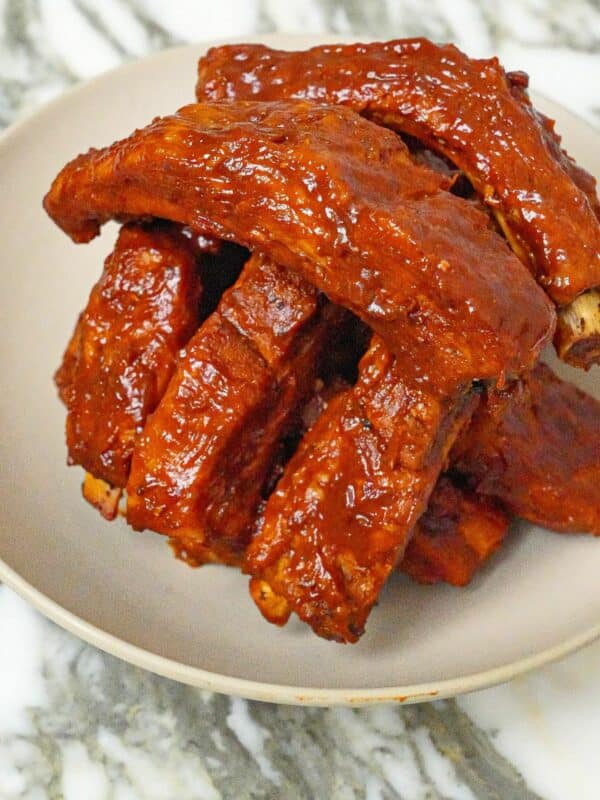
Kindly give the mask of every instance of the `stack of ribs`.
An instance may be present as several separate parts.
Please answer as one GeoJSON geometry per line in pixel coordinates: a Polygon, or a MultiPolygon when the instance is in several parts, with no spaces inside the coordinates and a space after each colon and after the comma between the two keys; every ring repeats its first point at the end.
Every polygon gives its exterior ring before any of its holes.
{"type": "Polygon", "coordinates": [[[49,216],[76,242],[88,242],[111,218],[123,223],[115,246],[79,320],[55,379],[67,412],[69,462],[85,468],[84,495],[108,518],[115,518],[124,491],[126,520],[137,530],[149,529],[167,536],[177,555],[192,565],[215,562],[238,566],[250,576],[250,593],[266,619],[283,625],[293,611],[320,636],[342,642],[357,642],[386,579],[398,568],[419,582],[464,585],[501,544],[515,514],[557,531],[600,533],[600,405],[537,361],[553,337],[559,357],[584,369],[600,361],[600,223],[595,181],[562,150],[552,122],[531,107],[524,73],[505,73],[496,60],[472,61],[455,48],[417,39],[378,44],[322,47],[295,54],[255,45],[217,47],[200,60],[196,102],[104,149],[78,156],[59,173],[44,201],[49,216]]]}

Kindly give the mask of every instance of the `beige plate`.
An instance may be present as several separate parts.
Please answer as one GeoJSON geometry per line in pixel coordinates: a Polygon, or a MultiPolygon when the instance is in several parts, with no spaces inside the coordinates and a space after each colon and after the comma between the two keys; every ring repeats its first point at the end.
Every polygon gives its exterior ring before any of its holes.
{"type": "MultiPolygon", "coordinates": [[[[497,683],[569,652],[600,635],[600,542],[584,536],[559,536],[521,524],[493,563],[466,589],[418,587],[399,575],[393,578],[372,615],[367,634],[358,645],[345,647],[322,641],[297,621],[280,630],[264,622],[247,593],[247,579],[234,570],[215,566],[194,571],[173,558],[162,536],[132,533],[122,522],[106,523],[80,498],[81,471],[65,468],[64,415],[51,380],[73,325],[115,236],[114,225],[91,245],[76,248],[43,214],[40,202],[54,175],[69,158],[93,145],[102,146],[193,99],[196,60],[207,44],[172,50],[118,69],[72,91],[9,131],[0,142],[0,158],[3,321],[0,342],[2,382],[0,456],[2,466],[0,550],[0,577],[47,616],[89,642],[132,663],[177,680],[218,691],[277,702],[320,705],[423,700],[460,693],[497,683]]],[[[581,163],[600,174],[599,134],[562,108],[539,98],[539,106],[556,119],[569,149],[581,163]]],[[[316,39],[276,36],[263,39],[274,46],[302,47],[317,43],[316,39]]],[[[579,383],[598,393],[600,382],[597,370],[594,375],[575,374],[579,383]]]]}

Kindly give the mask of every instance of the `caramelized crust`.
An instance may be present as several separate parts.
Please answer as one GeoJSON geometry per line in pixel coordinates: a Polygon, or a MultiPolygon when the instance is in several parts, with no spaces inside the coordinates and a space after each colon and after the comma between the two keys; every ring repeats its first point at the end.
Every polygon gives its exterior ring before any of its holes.
{"type": "Polygon", "coordinates": [[[423,512],[448,450],[465,420],[472,412],[475,399],[468,396],[440,397],[406,383],[401,361],[393,357],[377,336],[359,365],[359,378],[355,386],[334,398],[301,443],[265,507],[262,528],[248,548],[244,569],[252,575],[251,593],[268,620],[281,624],[293,610],[319,635],[342,642],[355,642],[362,633],[366,619],[386,579],[404,552],[411,529],[423,512]]]}
{"type": "Polygon", "coordinates": [[[467,585],[479,569],[500,546],[507,532],[510,521],[510,516],[491,500],[459,487],[446,476],[441,476],[430,498],[428,507],[417,523],[399,568],[419,583],[431,584],[442,581],[457,586],[467,585]]]}
{"type": "Polygon", "coordinates": [[[501,544],[508,528],[509,516],[498,504],[535,523],[559,530],[589,531],[597,534],[600,509],[600,416],[598,403],[555,376],[547,367],[540,366],[509,391],[492,394],[475,413],[471,426],[457,441],[453,455],[465,452],[457,466],[472,477],[474,486],[482,488],[487,494],[478,494],[453,482],[448,476],[442,476],[436,485],[427,509],[415,529],[399,568],[421,583],[443,581],[459,586],[465,585],[501,544]],[[490,481],[478,485],[477,479],[485,475],[490,481]],[[474,454],[475,462],[469,463],[470,454],[474,454]],[[510,474],[502,479],[505,468],[510,474]],[[485,471],[491,464],[491,475],[485,471]]]}
{"type": "Polygon", "coordinates": [[[525,92],[526,81],[521,73],[506,74],[497,59],[472,60],[452,45],[437,45],[425,39],[407,39],[384,43],[319,46],[303,52],[276,51],[261,45],[232,45],[212,49],[199,61],[198,100],[244,99],[263,100],[306,99],[323,103],[343,104],[380,123],[414,136],[445,156],[462,169],[484,200],[491,206],[514,249],[531,268],[557,305],[566,305],[586,289],[600,285],[600,227],[596,216],[598,205],[594,180],[563,153],[551,123],[533,110],[525,92]]]}
{"type": "Polygon", "coordinates": [[[279,264],[297,270],[334,301],[356,312],[381,335],[395,354],[405,357],[405,368],[415,380],[443,383],[449,390],[474,378],[494,379],[505,373],[518,373],[532,366],[552,332],[554,317],[548,300],[489,225],[486,216],[466,202],[441,190],[445,178],[413,163],[399,138],[346,109],[297,102],[197,104],[152,124],[108,148],[78,157],[61,171],[44,201],[47,212],[75,241],[87,241],[97,235],[100,225],[108,219],[151,215],[176,220],[216,236],[263,250],[279,264]]]}
{"type": "Polygon", "coordinates": [[[68,408],[66,431],[70,463],[81,465],[94,476],[116,487],[125,487],[134,445],[147,417],[157,405],[173,372],[178,351],[187,341],[198,323],[198,304],[201,293],[194,243],[173,226],[155,223],[151,226],[128,225],[121,229],[113,253],[106,259],[102,276],[92,291],[86,308],[82,313],[55,378],[61,398],[68,408]]]}
{"type": "Polygon", "coordinates": [[[253,255],[237,282],[223,296],[215,313],[204,323],[188,345],[166,393],[144,431],[135,452],[128,487],[128,520],[136,529],[150,528],[173,538],[178,554],[195,564],[211,561],[238,563],[250,537],[264,486],[283,437],[295,421],[311,389],[335,330],[343,325],[346,313],[328,303],[313,287],[262,256],[253,255]]]}
{"type": "Polygon", "coordinates": [[[528,106],[532,115],[536,118],[541,128],[546,145],[560,166],[586,196],[596,216],[600,220],[600,202],[597,192],[597,180],[584,169],[580,167],[562,146],[562,140],[555,128],[555,121],[545,115],[533,107],[527,91],[529,83],[528,75],[522,71],[508,72],[506,76],[509,81],[513,95],[522,103],[528,106]]]}
{"type": "Polygon", "coordinates": [[[495,498],[513,513],[543,526],[560,531],[587,531],[600,536],[600,403],[554,375],[547,366],[540,363],[530,375],[502,391],[490,392],[485,403],[481,404],[464,436],[457,441],[451,456],[453,468],[466,477],[477,494],[495,498]]]}
{"type": "Polygon", "coordinates": [[[117,517],[119,512],[119,506],[123,490],[121,487],[115,487],[111,485],[99,478],[95,478],[91,473],[86,472],[82,486],[82,495],[86,501],[98,511],[105,520],[112,521],[117,517]]]}
{"type": "MultiPolygon", "coordinates": [[[[240,563],[260,515],[260,529],[248,548],[244,567],[252,575],[251,590],[266,617],[281,623],[293,610],[320,635],[340,641],[356,641],[390,571],[398,564],[460,430],[477,404],[469,389],[472,379],[497,380],[530,369],[552,332],[554,317],[550,302],[475,206],[444,191],[452,179],[413,163],[399,138],[344,108],[302,103],[237,103],[189,106],[110,147],[78,157],[59,174],[44,202],[49,215],[76,241],[88,241],[109,218],[162,217],[255,249],[255,255],[214,312],[191,339],[162,399],[137,443],[128,485],[128,519],[135,528],[148,527],[168,535],[192,562],[240,563]],[[259,508],[282,441],[311,391],[332,332],[346,314],[318,292],[359,315],[377,334],[360,365],[357,384],[335,396],[303,439],[264,508],[259,508]]],[[[469,522],[476,510],[465,507],[465,524],[443,534],[455,547],[455,562],[444,564],[435,554],[433,510],[417,533],[417,562],[455,582],[462,581],[501,537],[502,517],[490,515],[490,527],[478,541],[469,522]]],[[[65,361],[67,370],[81,344],[76,336],[65,361]]]]}

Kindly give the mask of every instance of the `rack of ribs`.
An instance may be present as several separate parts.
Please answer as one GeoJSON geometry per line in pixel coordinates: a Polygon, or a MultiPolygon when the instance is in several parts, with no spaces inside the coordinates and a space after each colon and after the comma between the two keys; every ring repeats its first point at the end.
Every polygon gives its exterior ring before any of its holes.
{"type": "MultiPolygon", "coordinates": [[[[76,241],[89,241],[107,219],[166,218],[214,237],[235,241],[260,253],[188,344],[166,392],[138,442],[128,483],[130,521],[140,527],[148,524],[195,547],[201,560],[238,558],[247,542],[250,517],[223,511],[230,481],[214,484],[224,457],[217,446],[213,459],[201,459],[199,447],[225,425],[225,443],[242,430],[251,448],[255,420],[262,420],[261,399],[265,391],[276,408],[279,392],[288,393],[285,410],[268,417],[273,433],[260,433],[267,454],[257,474],[252,457],[235,466],[241,496],[254,502],[274,444],[286,426],[286,411],[308,393],[301,346],[296,374],[293,358],[265,346],[254,303],[271,308],[262,277],[252,286],[253,270],[264,270],[289,283],[295,275],[308,300],[307,317],[313,320],[316,289],[329,297],[316,317],[348,307],[377,333],[361,362],[357,383],[331,402],[304,438],[262,511],[263,526],[250,544],[245,563],[260,586],[285,599],[322,635],[342,641],[356,640],[385,580],[405,551],[409,535],[425,507],[452,445],[476,403],[472,381],[499,382],[530,369],[553,331],[553,312],[542,291],[473,205],[445,191],[445,178],[413,163],[399,138],[346,109],[301,103],[230,103],[189,106],[108,148],[80,156],[60,173],[46,198],[46,211],[76,241]],[[308,558],[316,565],[321,549],[334,551],[332,577],[314,586],[310,599],[297,592],[306,570],[299,560],[282,595],[276,572],[282,565],[264,543],[295,536],[294,525],[282,527],[285,485],[308,531],[321,512],[331,521],[348,500],[362,509],[344,531],[330,524],[314,547],[308,535],[308,558]],[[326,502],[314,488],[314,476],[323,473],[329,483],[326,502]],[[158,461],[171,441],[174,447],[162,470],[158,461]],[[229,428],[228,408],[242,408],[229,428]],[[206,487],[218,498],[211,509],[206,487]],[[362,484],[351,498],[357,473],[362,484]],[[236,388],[241,377],[248,398],[236,388]],[[252,420],[247,433],[238,420],[252,420]],[[201,462],[209,467],[201,476],[196,466],[201,462]],[[369,501],[370,489],[382,502],[369,501]],[[349,457],[356,446],[362,458],[349,457]]],[[[302,324],[297,331],[291,322],[294,342],[302,341],[302,324]]]]}
{"type": "MultiPolygon", "coordinates": [[[[454,476],[462,469],[461,486],[447,476],[439,479],[427,510],[414,529],[400,569],[425,583],[436,579],[462,586],[499,544],[508,525],[508,517],[498,504],[539,524],[561,529],[564,510],[572,508],[567,520],[573,530],[599,531],[598,521],[593,518],[600,481],[596,459],[600,418],[598,403],[555,377],[547,367],[537,366],[530,376],[501,392],[495,392],[480,405],[468,430],[461,435],[454,450],[463,452],[461,463],[452,466],[454,476]],[[479,495],[463,487],[465,477],[490,474],[481,454],[482,449],[494,466],[495,481],[487,481],[479,495]],[[499,465],[511,471],[502,481],[503,492],[496,489],[499,465]],[[546,502],[532,502],[528,497],[542,486],[546,502]],[[525,447],[532,456],[526,459],[527,470],[515,463],[525,447]],[[489,419],[493,418],[497,428],[490,432],[489,419]],[[471,464],[467,452],[476,452],[471,464]]],[[[146,429],[143,438],[154,437],[155,459],[146,459],[146,448],[138,444],[143,482],[151,487],[148,494],[132,492],[128,512],[136,527],[148,527],[171,535],[178,553],[195,565],[207,560],[237,563],[256,525],[257,508],[263,502],[264,474],[270,469],[280,442],[292,422],[295,428],[299,421],[288,400],[278,407],[291,408],[287,416],[258,391],[254,396],[262,406],[262,427],[245,415],[242,403],[229,403],[228,422],[236,433],[233,446],[222,430],[209,442],[219,444],[223,465],[207,470],[205,465],[214,453],[189,449],[191,426],[187,421],[182,440],[163,442],[163,432],[168,429],[163,411],[146,429]],[[205,483],[206,502],[190,498],[191,484],[177,487],[165,495],[171,508],[196,507],[197,518],[203,509],[220,510],[211,526],[194,523],[194,536],[184,537],[180,524],[168,525],[168,514],[140,512],[159,488],[161,476],[183,474],[182,453],[205,483]],[[240,502],[239,463],[226,454],[233,451],[253,466],[246,474],[246,493],[240,502]],[[237,533],[231,537],[231,514],[237,514],[237,533]],[[177,454],[179,470],[173,465],[170,453],[177,454]],[[246,448],[244,434],[252,440],[253,446],[246,448]],[[203,529],[211,532],[203,540],[203,529]]],[[[267,362],[283,368],[301,343],[314,351],[323,343],[324,315],[318,327],[313,324],[323,300],[317,301],[315,291],[290,273],[255,256],[247,265],[239,281],[222,301],[219,313],[235,321],[240,335],[253,335],[267,362]]],[[[347,324],[338,324],[331,318],[323,376],[346,372],[356,353],[345,354],[345,365],[341,365],[334,340],[351,341],[347,324]]],[[[217,360],[230,381],[241,359],[217,348],[210,365],[217,360]]],[[[303,392],[296,396],[295,409],[318,370],[311,359],[304,359],[303,392]]],[[[223,270],[223,263],[215,262],[203,281],[207,288],[223,270]]],[[[315,391],[318,402],[309,399],[308,408],[324,408],[322,387],[315,391]]],[[[122,365],[114,360],[103,368],[113,370],[116,384],[122,365]]],[[[210,413],[200,418],[204,426],[217,422],[210,413]]],[[[129,326],[120,333],[121,339],[135,335],[129,326]]],[[[298,442],[311,425],[294,434],[298,442]]],[[[173,238],[173,260],[177,254],[178,238],[173,238]]],[[[237,386],[241,394],[248,384],[242,379],[237,386]]],[[[126,294],[119,302],[123,308],[128,300],[126,294]]],[[[328,386],[329,400],[336,394],[328,386]]],[[[111,424],[118,431],[118,420],[111,424]]]]}
{"type": "Polygon", "coordinates": [[[430,367],[442,354],[445,368],[438,376],[447,386],[524,372],[533,365],[555,324],[549,301],[490,226],[488,218],[471,204],[444,191],[444,177],[412,162],[406,146],[395,136],[342,107],[317,106],[306,102],[265,103],[241,102],[190,105],[102,150],[92,150],[68,164],[58,175],[44,201],[48,214],[77,243],[91,240],[106,220],[154,216],[178,222],[199,231],[261,251],[280,264],[299,273],[336,303],[351,309],[378,333],[396,355],[409,355],[416,346],[425,358],[407,358],[406,367],[419,382],[427,381],[430,367]]]}
{"type": "Polygon", "coordinates": [[[129,480],[127,518],[135,529],[151,528],[172,538],[181,554],[197,563],[212,561],[239,563],[250,538],[265,484],[282,439],[295,424],[323,365],[327,351],[343,329],[348,313],[329,303],[311,285],[257,253],[251,257],[236,284],[224,294],[216,310],[193,336],[179,361],[176,372],[155,413],[146,426],[137,447],[129,480]]]}
{"type": "Polygon", "coordinates": [[[274,50],[262,45],[232,45],[213,48],[198,62],[197,100],[249,99],[271,101],[298,99],[347,106],[381,124],[415,138],[459,167],[494,214],[513,249],[560,308],[555,343],[560,357],[584,368],[600,361],[600,210],[594,179],[576,164],[561,147],[552,122],[533,108],[527,94],[527,75],[505,72],[496,58],[484,60],[471,59],[452,45],[437,45],[425,39],[408,39],[372,44],[326,45],[299,52],[274,50]]]}

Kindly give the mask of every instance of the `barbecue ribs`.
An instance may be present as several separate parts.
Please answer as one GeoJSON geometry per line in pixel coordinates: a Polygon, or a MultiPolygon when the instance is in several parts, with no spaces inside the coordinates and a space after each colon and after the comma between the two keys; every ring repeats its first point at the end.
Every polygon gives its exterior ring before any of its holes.
{"type": "Polygon", "coordinates": [[[130,225],[121,229],[113,252],[106,260],[101,278],[92,290],[87,306],[82,313],[55,378],[62,399],[68,409],[66,431],[70,463],[82,465],[90,473],[115,487],[123,488],[126,484],[134,445],[148,414],[154,410],[165,390],[173,372],[178,351],[187,341],[199,324],[199,304],[202,288],[196,261],[197,251],[194,242],[174,226],[161,223],[146,226],[130,225]]]}
{"type": "Polygon", "coordinates": [[[419,520],[413,532],[399,568],[416,581],[429,584],[441,581],[457,586],[463,586],[470,582],[476,572],[500,546],[508,530],[510,517],[498,504],[488,498],[480,496],[458,485],[449,477],[445,475],[440,477],[425,512],[419,520]]]}
{"type": "Polygon", "coordinates": [[[127,519],[137,529],[149,528],[169,536],[176,542],[178,551],[195,564],[210,561],[239,563],[253,531],[259,503],[282,438],[292,429],[322,367],[326,352],[348,316],[341,308],[329,304],[311,285],[256,253],[249,261],[235,285],[224,294],[217,309],[191,339],[166,392],[137,444],[128,486],[127,519]]]}
{"type": "MultiPolygon", "coordinates": [[[[289,269],[312,298],[318,290],[363,318],[378,333],[362,360],[357,383],[331,402],[301,443],[262,512],[263,525],[250,546],[245,564],[261,591],[289,604],[322,635],[344,641],[355,641],[387,575],[401,557],[457,435],[476,402],[470,389],[473,379],[497,382],[531,368],[553,329],[552,306],[475,206],[444,191],[448,179],[413,163],[399,138],[346,109],[301,103],[231,103],[189,106],[103,151],[92,151],[66,166],[44,200],[49,214],[77,241],[88,241],[108,218],[162,217],[263,252],[271,271],[289,269]],[[310,583],[321,562],[327,572],[322,581],[310,583]],[[282,558],[282,543],[292,546],[292,559],[282,558]],[[336,530],[338,519],[349,520],[346,530],[336,530]],[[319,492],[319,479],[327,482],[327,492],[319,492]],[[292,506],[301,526],[287,513],[292,506]]],[[[150,525],[201,550],[207,542],[206,558],[240,558],[275,444],[286,426],[286,414],[309,393],[303,346],[296,355],[302,367],[296,374],[294,356],[266,347],[255,305],[263,301],[263,315],[272,305],[260,279],[244,301],[244,275],[193,337],[158,408],[148,422],[132,463],[129,518],[137,526],[150,525]],[[204,444],[206,438],[221,436],[234,467],[224,469],[224,450],[204,444]],[[287,394],[280,413],[272,413],[280,392],[287,394]],[[242,502],[228,505],[227,494],[238,492],[242,502]],[[235,436],[242,436],[238,460],[235,436]],[[260,429],[267,415],[271,430],[260,429]]],[[[324,304],[322,313],[339,313],[334,305],[324,304]]]]}
{"type": "Polygon", "coordinates": [[[199,61],[198,100],[247,99],[272,101],[295,99],[347,105],[374,121],[417,138],[433,150],[444,154],[465,173],[484,201],[490,206],[515,252],[528,265],[557,305],[567,307],[561,311],[556,345],[560,356],[581,367],[600,361],[600,292],[593,290],[600,285],[600,229],[595,180],[573,162],[562,148],[552,122],[534,110],[526,93],[527,76],[522,73],[505,73],[497,59],[473,60],[452,45],[437,45],[425,39],[407,39],[383,43],[322,46],[299,52],[277,51],[261,45],[232,45],[213,48],[199,61]]]}

